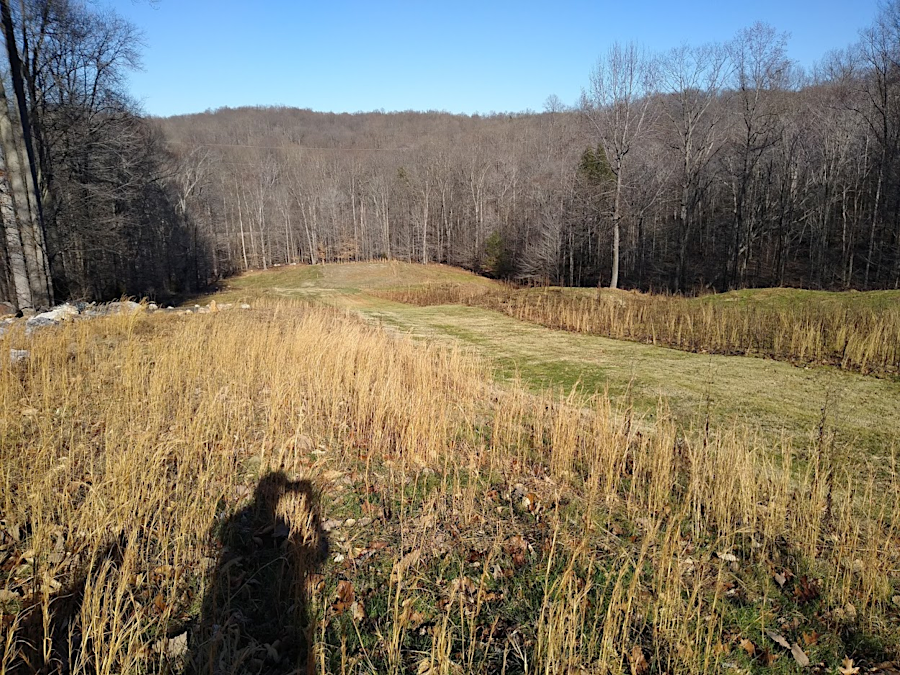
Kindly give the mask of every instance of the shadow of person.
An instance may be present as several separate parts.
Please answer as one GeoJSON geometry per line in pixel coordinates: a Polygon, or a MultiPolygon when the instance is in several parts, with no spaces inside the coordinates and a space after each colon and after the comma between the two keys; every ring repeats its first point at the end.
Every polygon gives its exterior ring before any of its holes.
{"type": "Polygon", "coordinates": [[[327,539],[321,528],[317,494],[308,480],[292,481],[280,470],[264,476],[257,485],[252,502],[215,528],[213,533],[221,546],[216,567],[206,588],[199,623],[191,633],[188,670],[199,675],[216,675],[230,673],[313,673],[312,635],[313,629],[308,603],[308,579],[327,555],[327,539]]]}

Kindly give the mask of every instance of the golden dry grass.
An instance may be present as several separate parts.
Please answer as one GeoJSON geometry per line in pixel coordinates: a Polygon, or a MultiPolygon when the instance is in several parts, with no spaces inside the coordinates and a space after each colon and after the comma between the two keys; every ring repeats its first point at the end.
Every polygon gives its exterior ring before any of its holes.
{"type": "Polygon", "coordinates": [[[800,363],[826,364],[861,373],[888,376],[900,375],[900,301],[887,301],[877,308],[868,302],[791,302],[788,296],[783,302],[728,302],[742,299],[736,295],[723,301],[702,301],[680,297],[606,291],[592,294],[565,289],[504,290],[474,289],[470,284],[447,284],[380,291],[379,296],[396,301],[421,305],[448,304],[468,304],[502,312],[521,320],[533,322],[551,328],[661,345],[692,352],[752,355],[800,363]]]}
{"type": "MultiPolygon", "coordinates": [[[[327,561],[288,589],[308,610],[314,668],[322,673],[630,673],[790,672],[800,667],[765,631],[777,634],[829,669],[848,656],[867,663],[900,656],[900,479],[893,464],[871,468],[846,458],[824,435],[811,458],[801,459],[788,443],[773,448],[738,428],[685,437],[662,410],[651,424],[597,396],[589,402],[530,394],[522,385],[493,385],[486,364],[458,350],[398,338],[340,312],[283,300],[258,300],[253,310],[189,316],[151,315],[115,316],[46,330],[31,338],[29,360],[0,369],[0,613],[0,671],[182,672],[185,658],[203,659],[215,638],[196,628],[225,555],[219,526],[241,511],[260,479],[277,470],[312,483],[320,503],[286,502],[278,507],[293,531],[308,533],[321,520],[332,550],[327,561]],[[166,639],[188,631],[188,654],[169,652],[166,639]]],[[[247,624],[235,619],[219,642],[212,672],[288,672],[308,665],[276,663],[286,646],[241,638],[247,624]]],[[[263,593],[266,586],[239,576],[235,593],[263,593]]],[[[25,344],[24,335],[0,338],[0,353],[25,344]]]]}

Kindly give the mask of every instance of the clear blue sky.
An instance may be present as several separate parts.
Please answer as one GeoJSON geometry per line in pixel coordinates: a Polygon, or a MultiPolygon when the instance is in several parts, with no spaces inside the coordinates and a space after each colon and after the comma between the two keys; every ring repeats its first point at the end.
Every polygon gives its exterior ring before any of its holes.
{"type": "Polygon", "coordinates": [[[541,110],[548,95],[555,94],[566,104],[575,103],[598,57],[614,42],[634,40],[655,51],[683,44],[726,40],[758,19],[790,33],[789,56],[808,67],[830,50],[856,42],[858,30],[870,24],[877,12],[877,0],[549,0],[545,2],[444,0],[397,1],[297,0],[102,0],[141,29],[144,33],[143,70],[130,76],[130,91],[148,114],[170,115],[226,106],[282,104],[323,111],[350,112],[376,110],[443,110],[462,113],[541,110]]]}

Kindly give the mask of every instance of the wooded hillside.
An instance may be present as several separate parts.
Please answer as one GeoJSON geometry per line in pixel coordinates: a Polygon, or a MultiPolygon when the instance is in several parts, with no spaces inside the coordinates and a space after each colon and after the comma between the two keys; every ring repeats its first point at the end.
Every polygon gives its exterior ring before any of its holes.
{"type": "Polygon", "coordinates": [[[615,45],[604,52],[586,81],[581,103],[569,108],[550,96],[545,111],[464,116],[438,112],[333,114],[281,107],[226,109],[163,119],[143,119],[123,89],[123,74],[138,62],[135,28],[114,16],[71,1],[28,0],[12,8],[2,1],[9,65],[0,139],[6,164],[1,201],[5,231],[0,267],[0,296],[23,308],[46,305],[56,298],[105,298],[127,294],[161,297],[198,288],[235,272],[280,264],[383,259],[452,263],[492,276],[532,283],[617,286],[687,292],[778,285],[833,289],[895,288],[900,279],[900,1],[888,5],[854,45],[827,55],[814,72],[805,72],[787,58],[787,37],[762,23],[723,42],[651,54],[633,45],[615,45]]]}
{"type": "Polygon", "coordinates": [[[900,126],[900,4],[886,11],[855,46],[830,54],[814,74],[802,73],[786,56],[786,37],[759,23],[724,44],[680,48],[664,54],[648,54],[631,45],[613,47],[597,63],[578,108],[565,108],[551,97],[545,112],[462,116],[438,112],[334,114],[276,107],[226,109],[156,121],[183,162],[181,202],[215,244],[218,272],[287,263],[388,258],[459,265],[496,276],[567,285],[609,284],[617,261],[617,286],[675,290],[780,285],[838,288],[896,287],[900,280],[900,191],[898,185],[900,126]]]}

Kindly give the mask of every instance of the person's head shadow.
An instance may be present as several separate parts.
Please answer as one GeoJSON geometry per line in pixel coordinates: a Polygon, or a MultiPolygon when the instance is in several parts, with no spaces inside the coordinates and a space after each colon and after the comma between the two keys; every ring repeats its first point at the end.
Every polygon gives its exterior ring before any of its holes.
{"type": "Polygon", "coordinates": [[[327,556],[328,543],[320,524],[319,501],[312,484],[307,480],[291,481],[281,470],[264,475],[257,485],[252,502],[214,527],[213,535],[220,545],[216,566],[205,588],[200,618],[190,638],[189,671],[198,674],[239,673],[243,672],[298,673],[312,672],[312,620],[308,599],[309,577],[327,556]]]}

